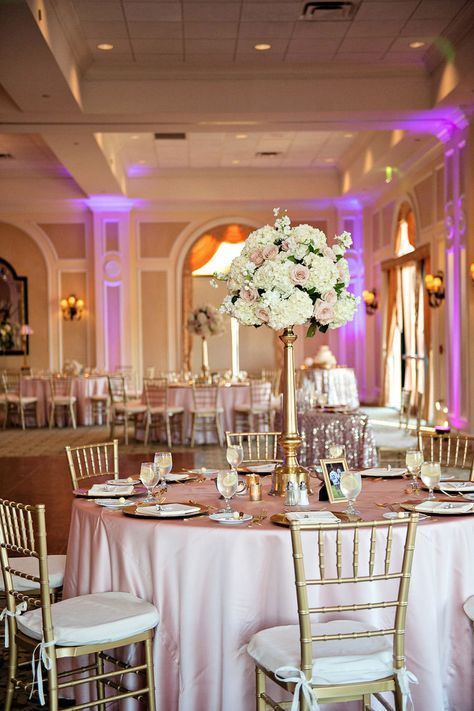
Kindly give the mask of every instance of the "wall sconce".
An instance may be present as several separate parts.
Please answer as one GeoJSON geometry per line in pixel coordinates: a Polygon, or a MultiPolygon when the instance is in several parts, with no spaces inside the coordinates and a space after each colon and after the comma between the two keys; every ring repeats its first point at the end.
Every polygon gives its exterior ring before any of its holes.
{"type": "Polygon", "coordinates": [[[20,370],[25,373],[30,371],[28,363],[28,339],[34,332],[31,326],[27,324],[22,324],[20,328],[20,334],[22,342],[23,354],[23,365],[20,370]]]}
{"type": "Polygon", "coordinates": [[[425,286],[428,294],[430,307],[435,308],[439,307],[444,299],[445,295],[443,272],[439,272],[435,275],[429,274],[425,275],[425,286]]]}
{"type": "Polygon", "coordinates": [[[65,298],[60,301],[60,305],[62,310],[64,320],[80,320],[81,318],[83,309],[85,305],[83,299],[77,297],[72,294],[65,298]]]}
{"type": "Polygon", "coordinates": [[[471,279],[474,285],[474,261],[470,266],[470,273],[471,279]]]}
{"type": "Polygon", "coordinates": [[[371,290],[364,290],[362,293],[362,297],[365,304],[366,314],[370,315],[374,315],[378,308],[378,302],[376,296],[376,288],[371,290]]]}

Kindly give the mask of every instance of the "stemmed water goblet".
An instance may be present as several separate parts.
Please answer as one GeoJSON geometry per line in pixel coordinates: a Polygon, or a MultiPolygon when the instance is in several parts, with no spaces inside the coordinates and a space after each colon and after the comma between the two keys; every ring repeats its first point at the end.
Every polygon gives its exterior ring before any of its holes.
{"type": "Polygon", "coordinates": [[[328,450],[329,458],[334,459],[340,458],[345,456],[345,446],[343,445],[334,444],[329,446],[328,450]]]}
{"type": "Polygon", "coordinates": [[[225,499],[225,507],[221,513],[232,514],[233,511],[230,505],[230,501],[237,491],[239,482],[237,472],[234,468],[230,470],[219,470],[216,481],[216,485],[219,492],[225,499]]]}
{"type": "Polygon", "coordinates": [[[240,445],[229,445],[226,450],[226,457],[227,461],[232,469],[236,470],[243,461],[243,447],[240,445]]]}
{"type": "Polygon", "coordinates": [[[159,480],[161,489],[166,487],[166,477],[171,471],[173,465],[171,452],[156,452],[154,456],[154,465],[157,471],[158,480],[159,480]]]}
{"type": "Polygon", "coordinates": [[[436,501],[436,498],[434,494],[434,487],[440,483],[441,475],[441,467],[439,462],[423,462],[421,466],[421,481],[429,488],[429,492],[426,500],[432,501],[436,501]]]}
{"type": "Polygon", "coordinates": [[[348,505],[344,512],[350,515],[359,515],[360,511],[357,510],[354,505],[362,487],[362,481],[360,472],[348,471],[344,471],[340,479],[340,489],[343,494],[348,500],[348,505]]]}
{"type": "Polygon", "coordinates": [[[155,500],[152,494],[155,487],[158,482],[158,472],[156,466],[151,462],[146,462],[141,464],[140,471],[140,480],[147,490],[147,496],[144,500],[145,503],[154,503],[155,500]]]}
{"type": "Polygon", "coordinates": [[[409,449],[406,453],[405,463],[409,472],[412,475],[411,488],[414,494],[419,492],[419,486],[417,478],[420,475],[421,467],[423,463],[423,454],[420,450],[414,449],[409,449]]]}

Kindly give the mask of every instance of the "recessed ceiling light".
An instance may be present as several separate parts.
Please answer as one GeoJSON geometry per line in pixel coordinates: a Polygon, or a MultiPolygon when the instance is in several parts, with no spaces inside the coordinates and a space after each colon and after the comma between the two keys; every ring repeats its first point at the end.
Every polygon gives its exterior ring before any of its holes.
{"type": "Polygon", "coordinates": [[[113,49],[114,47],[114,45],[110,43],[101,43],[97,44],[97,46],[98,49],[104,51],[109,51],[113,49]]]}
{"type": "Polygon", "coordinates": [[[425,42],[421,41],[414,41],[409,43],[409,47],[414,49],[418,49],[423,47],[425,46],[425,42]]]}
{"type": "Polygon", "coordinates": [[[236,165],[240,163],[240,160],[236,160],[238,159],[232,161],[233,166],[234,165],[236,165]]]}
{"type": "Polygon", "coordinates": [[[270,50],[271,48],[271,44],[265,43],[259,43],[254,46],[255,50],[259,51],[263,51],[270,50]]]}
{"type": "Polygon", "coordinates": [[[354,134],[352,133],[345,133],[344,136],[344,138],[352,138],[354,134]]]}
{"type": "Polygon", "coordinates": [[[236,134],[235,137],[237,139],[245,139],[249,136],[246,134],[236,134]]]}
{"type": "Polygon", "coordinates": [[[147,161],[143,159],[139,160],[138,163],[142,165],[145,164],[146,164],[147,161]]]}
{"type": "Polygon", "coordinates": [[[135,134],[136,135],[132,135],[131,138],[131,139],[135,140],[139,139],[139,135],[135,134]]]}
{"type": "Polygon", "coordinates": [[[325,161],[323,162],[328,163],[332,163],[334,162],[334,158],[327,158],[323,160],[325,161]]]}

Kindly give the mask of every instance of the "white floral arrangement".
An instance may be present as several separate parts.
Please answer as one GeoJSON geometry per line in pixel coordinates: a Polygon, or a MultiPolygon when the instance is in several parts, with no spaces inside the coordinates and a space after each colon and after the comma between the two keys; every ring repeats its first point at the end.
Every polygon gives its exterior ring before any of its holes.
{"type": "Polygon", "coordinates": [[[18,327],[14,325],[7,321],[5,321],[0,324],[0,351],[8,351],[13,349],[15,345],[15,339],[18,332],[18,327]]]}
{"type": "Polygon", "coordinates": [[[237,319],[242,324],[258,327],[264,325],[276,330],[309,323],[307,336],[313,336],[317,330],[322,332],[339,327],[352,320],[360,300],[347,290],[350,279],[348,263],[344,256],[352,241],[350,233],[346,232],[336,236],[332,247],[328,245],[325,233],[307,224],[292,226],[288,215],[278,216],[280,208],[275,208],[274,213],[276,218],[274,226],[266,225],[256,230],[249,235],[239,256],[233,259],[228,273],[215,276],[219,279],[227,282],[228,293],[221,306],[222,311],[237,319]]]}
{"type": "Polygon", "coordinates": [[[197,308],[188,316],[187,327],[192,334],[203,337],[221,335],[224,330],[224,320],[222,314],[219,309],[211,305],[204,305],[197,308]]]}

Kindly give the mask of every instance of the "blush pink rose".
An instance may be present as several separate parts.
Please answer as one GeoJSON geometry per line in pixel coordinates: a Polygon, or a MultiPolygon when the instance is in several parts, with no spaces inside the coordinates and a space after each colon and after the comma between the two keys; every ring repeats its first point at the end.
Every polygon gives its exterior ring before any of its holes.
{"type": "Polygon", "coordinates": [[[249,258],[256,266],[260,266],[263,263],[264,259],[263,254],[261,249],[257,249],[251,253],[249,258]]]}
{"type": "Polygon", "coordinates": [[[268,309],[264,308],[265,307],[261,307],[257,309],[256,308],[255,314],[260,320],[264,322],[268,322],[270,314],[269,313],[268,309]]]}
{"type": "Polygon", "coordinates": [[[322,300],[333,307],[336,304],[337,300],[337,294],[335,290],[333,289],[329,289],[329,290],[322,294],[322,300]]]}
{"type": "Polygon", "coordinates": [[[332,249],[328,246],[324,246],[322,249],[323,256],[324,256],[332,260],[336,259],[335,258],[335,255],[332,249]]]}
{"type": "Polygon", "coordinates": [[[277,246],[275,245],[267,245],[263,248],[262,252],[263,258],[266,260],[270,260],[274,259],[277,255],[279,250],[277,246]]]}
{"type": "Polygon", "coordinates": [[[258,290],[253,287],[243,287],[239,293],[240,297],[244,301],[248,303],[252,303],[256,301],[258,297],[258,290]]]}
{"type": "Polygon", "coordinates": [[[284,251],[288,251],[290,248],[290,241],[287,239],[285,239],[281,244],[281,249],[284,251]]]}
{"type": "Polygon", "coordinates": [[[289,273],[290,278],[293,283],[299,285],[304,285],[307,283],[309,276],[309,269],[304,265],[300,264],[296,264],[290,268],[289,273]]]}
{"type": "Polygon", "coordinates": [[[322,300],[318,299],[315,304],[314,311],[314,316],[317,321],[323,325],[329,324],[334,318],[334,310],[333,306],[322,300]]]}

